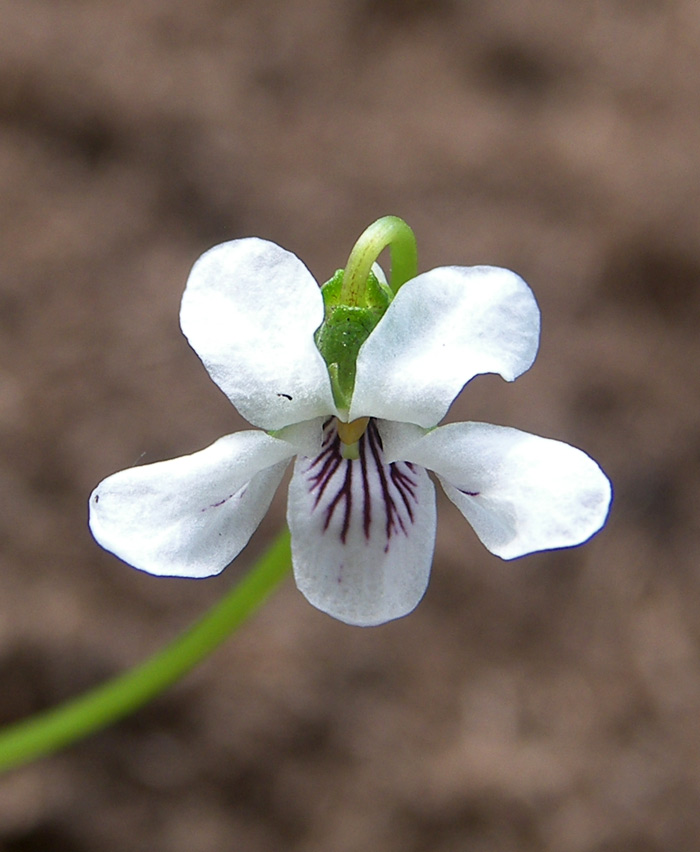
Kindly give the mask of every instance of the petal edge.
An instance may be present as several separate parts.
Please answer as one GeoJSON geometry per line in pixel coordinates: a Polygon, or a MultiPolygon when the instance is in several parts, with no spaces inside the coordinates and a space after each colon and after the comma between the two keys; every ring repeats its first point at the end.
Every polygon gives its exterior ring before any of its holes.
{"type": "Polygon", "coordinates": [[[296,422],[335,412],[328,371],[312,337],[323,319],[323,300],[318,285],[304,264],[293,254],[271,242],[255,238],[246,238],[221,244],[204,253],[193,266],[182,300],[180,319],[183,332],[215,382],[249,422],[266,430],[275,430],[296,422]]]}
{"type": "Polygon", "coordinates": [[[103,547],[139,570],[162,576],[205,577],[220,573],[245,546],[267,510],[294,449],[290,445],[259,432],[249,431],[228,435],[201,451],[175,459],[130,468],[106,478],[91,494],[89,525],[94,537],[103,547]]]}
{"type": "Polygon", "coordinates": [[[499,373],[510,382],[532,366],[539,343],[540,314],[533,293],[520,276],[506,269],[484,266],[472,267],[441,267],[417,276],[402,287],[375,329],[361,348],[358,356],[355,388],[349,415],[350,420],[371,416],[432,427],[440,421],[464,385],[479,373],[499,373]]]}
{"type": "Polygon", "coordinates": [[[410,446],[407,455],[410,459],[435,471],[439,477],[447,495],[471,524],[483,544],[493,553],[507,560],[538,551],[575,546],[584,543],[603,526],[608,516],[612,495],[610,482],[597,463],[582,451],[565,443],[529,434],[513,428],[481,423],[456,423],[438,427],[410,446]]]}

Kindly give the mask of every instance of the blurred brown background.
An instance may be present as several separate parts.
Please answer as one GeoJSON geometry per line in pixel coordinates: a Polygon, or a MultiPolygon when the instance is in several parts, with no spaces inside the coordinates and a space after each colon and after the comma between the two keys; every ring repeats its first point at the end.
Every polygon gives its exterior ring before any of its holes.
{"type": "Polygon", "coordinates": [[[8,721],[61,701],[145,658],[219,597],[264,547],[284,517],[284,493],[237,565],[210,581],[177,581],[143,576],[99,549],[86,528],[86,499],[95,482],[123,466],[188,453],[243,425],[178,331],[179,302],[189,268],[201,251],[222,240],[257,234],[296,252],[322,281],[342,264],[361,229],[386,212],[403,216],[417,232],[421,266],[488,263],[515,268],[532,285],[543,311],[543,341],[534,369],[511,386],[492,376],[475,379],[449,415],[510,425],[578,444],[599,461],[615,483],[616,501],[608,527],[586,547],[505,563],[487,553],[451,504],[441,495],[439,541],[429,593],[414,615],[377,629],[352,629],[316,612],[288,582],[259,616],[187,680],[136,716],[70,750],[0,780],[1,852],[212,852],[220,850],[319,852],[540,852],[692,852],[700,834],[700,567],[698,561],[700,226],[700,6],[693,0],[508,0],[262,0],[0,0],[0,720],[8,721]]]}

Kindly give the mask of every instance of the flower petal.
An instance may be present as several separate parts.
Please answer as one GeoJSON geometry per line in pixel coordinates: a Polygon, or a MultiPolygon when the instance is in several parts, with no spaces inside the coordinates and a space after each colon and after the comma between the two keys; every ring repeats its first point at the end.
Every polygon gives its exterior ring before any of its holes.
{"type": "Polygon", "coordinates": [[[327,368],[312,336],[323,320],[324,310],[320,289],[308,270],[296,256],[273,243],[255,238],[247,238],[218,245],[201,256],[192,269],[182,301],[181,328],[214,380],[248,421],[267,430],[278,429],[290,424],[335,412],[327,368]]]}
{"type": "Polygon", "coordinates": [[[289,459],[296,452],[290,444],[257,431],[245,431],[223,437],[204,450],[175,459],[131,468],[108,477],[94,491],[90,499],[90,527],[95,538],[102,546],[136,568],[157,575],[188,577],[204,577],[220,573],[243,549],[267,510],[289,459]]]}
{"type": "Polygon", "coordinates": [[[386,464],[383,458],[380,435],[374,423],[370,422],[368,429],[360,440],[359,459],[352,461],[342,458],[337,433],[332,425],[327,428],[322,451],[316,458],[298,457],[289,490],[288,521],[292,536],[293,565],[298,588],[314,606],[346,623],[365,626],[378,624],[403,616],[415,608],[425,592],[433,556],[436,524],[434,487],[425,470],[406,463],[386,464]]]}
{"type": "Polygon", "coordinates": [[[456,423],[439,427],[418,440],[405,450],[405,458],[437,472],[448,496],[472,525],[480,539],[490,551],[505,559],[511,559],[536,551],[572,546],[583,543],[602,527],[606,520],[612,495],[610,482],[596,462],[583,452],[565,443],[536,436],[511,428],[481,423],[456,423]]]}
{"type": "Polygon", "coordinates": [[[286,441],[294,447],[294,454],[315,455],[320,451],[323,438],[324,426],[328,418],[324,416],[310,421],[295,423],[273,433],[273,437],[286,441]]]}
{"type": "Polygon", "coordinates": [[[539,336],[539,310],[529,287],[519,276],[509,270],[493,267],[440,267],[411,279],[401,288],[377,326],[361,348],[358,357],[355,387],[348,420],[371,416],[432,427],[441,420],[464,385],[478,373],[498,373],[510,382],[530,367],[537,352],[539,336]]]}

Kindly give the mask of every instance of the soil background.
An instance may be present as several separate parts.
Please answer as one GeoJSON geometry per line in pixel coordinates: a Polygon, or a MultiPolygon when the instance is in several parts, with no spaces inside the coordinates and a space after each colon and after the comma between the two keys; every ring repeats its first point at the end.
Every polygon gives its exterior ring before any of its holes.
{"type": "Polygon", "coordinates": [[[205,581],[162,580],[132,570],[94,544],[86,525],[87,496],[99,479],[120,468],[194,451],[245,424],[210,380],[178,329],[179,302],[190,267],[202,250],[227,239],[258,234],[297,253],[321,282],[342,265],[363,227],[387,212],[404,217],[418,234],[420,268],[486,263],[514,268],[532,285],[543,312],[542,344],[534,368],[512,385],[492,376],[474,379],[455,403],[448,418],[497,422],[567,441],[596,457],[613,481],[617,497],[607,527],[585,547],[503,562],[487,553],[455,508],[440,495],[438,543],[430,588],[414,615],[375,629],[348,628],[311,608],[289,581],[253,621],[188,678],[140,713],[62,753],[10,774],[0,781],[1,852],[273,852],[460,852],[690,852],[698,849],[700,822],[700,595],[698,474],[700,466],[700,5],[694,0],[373,0],[188,0],[0,0],[0,720],[9,722],[75,695],[143,659],[178,633],[239,578],[280,527],[285,489],[242,557],[220,577],[205,581]]]}

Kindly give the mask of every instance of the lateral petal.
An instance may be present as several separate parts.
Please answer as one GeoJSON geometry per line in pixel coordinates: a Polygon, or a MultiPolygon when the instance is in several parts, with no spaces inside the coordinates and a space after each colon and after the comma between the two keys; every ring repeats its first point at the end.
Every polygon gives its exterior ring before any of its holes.
{"type": "Polygon", "coordinates": [[[509,270],[486,266],[437,268],[408,281],[399,291],[382,318],[359,351],[355,385],[348,420],[371,416],[432,427],[440,421],[464,385],[479,373],[498,373],[510,382],[531,367],[538,349],[540,320],[539,310],[531,290],[519,276],[509,270]]]}
{"type": "Polygon", "coordinates": [[[296,453],[292,445],[257,431],[245,431],[223,437],[204,450],[175,459],[131,468],[107,477],[90,496],[90,528],[95,538],[103,547],[138,569],[157,575],[187,577],[204,577],[220,573],[243,549],[267,510],[290,457],[296,453]]]}
{"type": "Polygon", "coordinates": [[[367,431],[360,440],[359,460],[342,459],[337,433],[332,425],[327,428],[321,453],[313,458],[301,456],[297,459],[289,490],[288,521],[292,536],[293,565],[298,588],[314,606],[346,623],[363,626],[376,625],[403,616],[415,608],[426,590],[433,556],[436,524],[435,488],[423,468],[401,462],[387,465],[383,457],[380,434],[371,421],[367,431]]]}
{"type": "Polygon", "coordinates": [[[537,551],[573,546],[583,543],[602,527],[607,517],[612,496],[610,482],[596,462],[583,452],[565,443],[532,435],[512,428],[480,423],[455,423],[440,427],[428,433],[407,448],[405,457],[436,472],[448,496],[472,525],[478,536],[490,551],[507,560],[537,551]]]}
{"type": "Polygon", "coordinates": [[[324,310],[319,286],[303,263],[294,255],[273,243],[256,238],[247,238],[220,244],[198,258],[190,274],[182,301],[180,318],[182,330],[214,380],[244,417],[254,425],[270,430],[335,412],[328,370],[312,336],[323,320],[324,310]]]}

